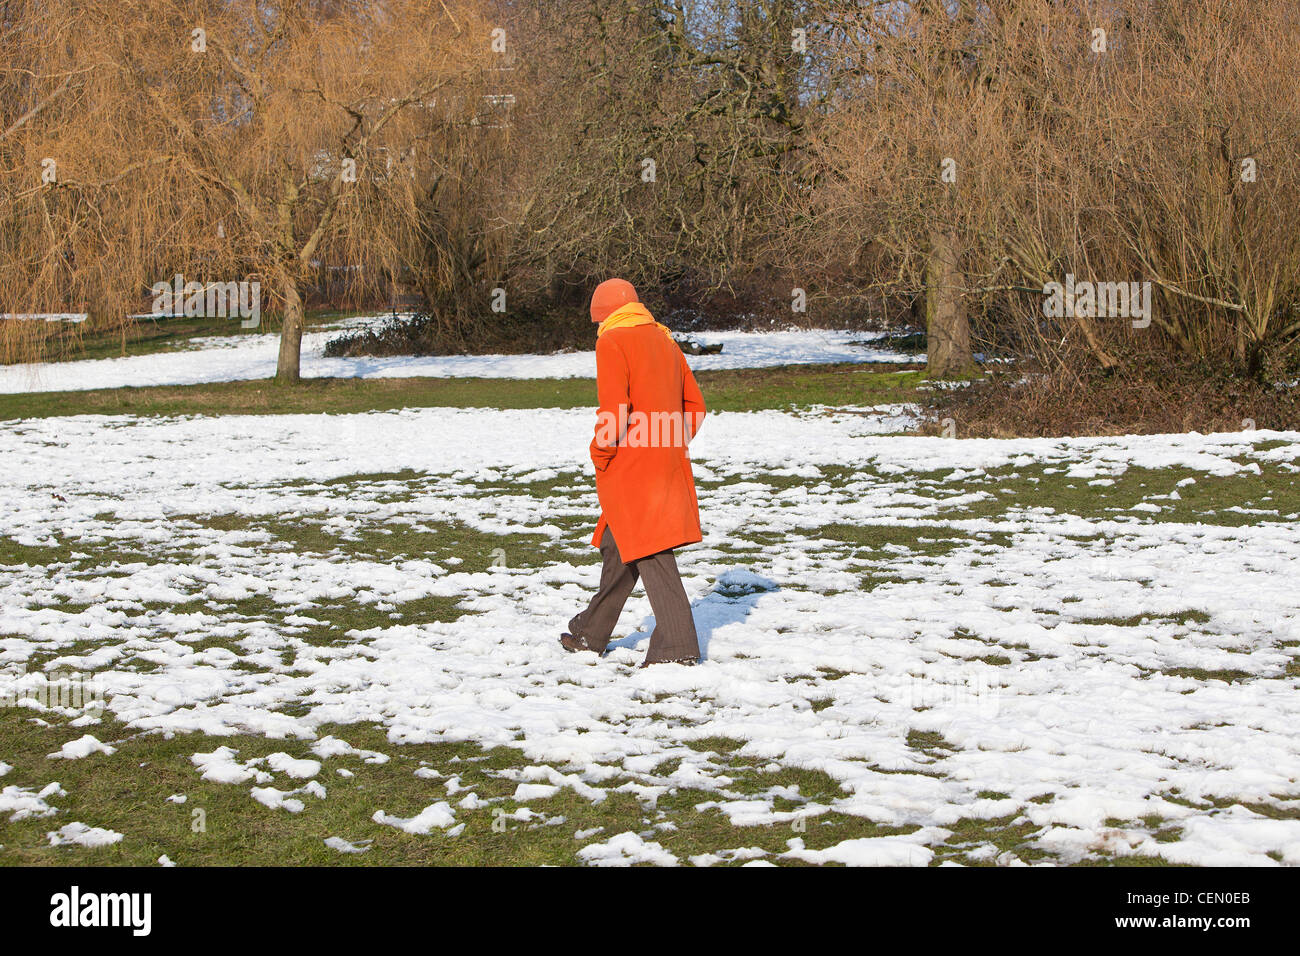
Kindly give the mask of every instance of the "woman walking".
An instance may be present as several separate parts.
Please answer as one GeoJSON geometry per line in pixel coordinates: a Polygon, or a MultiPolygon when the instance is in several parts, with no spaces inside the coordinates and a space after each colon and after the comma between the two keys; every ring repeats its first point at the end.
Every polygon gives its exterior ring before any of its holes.
{"type": "Polygon", "coordinates": [[[638,579],[643,580],[656,622],[643,666],[660,663],[696,664],[700,653],[691,611],[676,564],[674,549],[701,540],[697,500],[687,447],[706,414],[705,402],[681,351],[666,328],[639,301],[633,285],[619,278],[600,283],[591,300],[591,319],[598,324],[596,350],[599,411],[591,452],[601,513],[591,544],[600,548],[603,563],[599,588],[587,608],[574,617],[560,640],[566,650],[605,652],[622,608],[638,579]]]}

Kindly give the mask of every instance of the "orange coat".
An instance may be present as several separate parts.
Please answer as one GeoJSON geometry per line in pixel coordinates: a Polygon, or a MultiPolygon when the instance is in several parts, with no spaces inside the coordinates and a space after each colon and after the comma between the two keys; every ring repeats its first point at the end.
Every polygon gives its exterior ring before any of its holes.
{"type": "Polygon", "coordinates": [[[615,327],[601,331],[596,346],[599,411],[595,436],[589,449],[596,472],[596,487],[602,513],[591,543],[598,547],[606,526],[610,528],[624,563],[701,540],[697,498],[686,446],[706,415],[704,399],[679,347],[638,303],[615,312],[615,327]],[[617,318],[625,310],[644,314],[643,324],[617,324],[617,318]]]}

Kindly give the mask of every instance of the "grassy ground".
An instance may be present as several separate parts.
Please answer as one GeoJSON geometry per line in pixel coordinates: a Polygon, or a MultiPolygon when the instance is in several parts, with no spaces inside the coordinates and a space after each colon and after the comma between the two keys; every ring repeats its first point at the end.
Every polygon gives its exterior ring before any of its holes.
{"type": "MultiPolygon", "coordinates": [[[[594,405],[595,379],[506,379],[417,377],[396,379],[306,379],[296,386],[282,386],[268,380],[196,385],[0,395],[0,420],[87,414],[175,415],[346,413],[420,407],[574,408],[594,405]]],[[[914,401],[925,373],[920,368],[847,364],[700,372],[697,377],[712,409],[734,411],[791,407],[797,405],[859,406],[914,401]]]]}
{"type": "MultiPolygon", "coordinates": [[[[389,758],[381,762],[361,753],[328,758],[315,778],[327,796],[297,791],[301,812],[266,807],[251,797],[250,786],[203,781],[190,756],[230,746],[243,762],[280,754],[316,760],[307,740],[142,732],[113,719],[75,727],[62,715],[0,708],[0,757],[12,766],[0,783],[36,790],[57,779],[56,816],[6,820],[0,834],[0,864],[152,864],[162,855],[185,865],[575,864],[581,847],[631,831],[687,862],[694,856],[747,848],[779,856],[796,837],[813,851],[850,839],[912,832],[832,810],[795,823],[738,826],[710,803],[723,799],[766,798],[780,812],[850,796],[827,774],[744,757],[740,741],[719,737],[696,740],[691,748],[707,755],[726,793],[678,786],[647,794],[673,767],[665,764],[639,774],[623,773],[594,786],[599,797],[564,788],[549,797],[515,799],[522,771],[531,762],[517,748],[450,741],[433,744],[396,743],[376,724],[325,725],[318,730],[389,758]],[[453,805],[464,830],[414,835],[373,820],[376,809],[406,819],[442,799],[453,805]],[[97,849],[51,845],[46,834],[73,820],[127,834],[120,843],[97,849]],[[88,731],[118,751],[67,762],[46,756],[88,731]],[[323,844],[326,837],[339,837],[365,851],[344,854],[323,844]],[[471,791],[478,802],[458,806],[471,791]]],[[[289,553],[303,560],[388,563],[415,555],[472,572],[486,569],[498,548],[508,548],[512,568],[538,569],[561,557],[552,541],[523,527],[506,536],[486,534],[452,522],[404,522],[388,517],[337,523],[327,507],[318,514],[296,509],[293,515],[172,515],[170,540],[68,538],[37,545],[0,540],[0,566],[38,566],[79,577],[129,575],[132,564],[186,560],[188,533],[229,532],[260,554],[289,553]]],[[[1042,506],[1096,520],[1130,509],[1141,497],[1192,475],[1180,469],[1133,469],[1111,485],[1091,485],[1033,465],[961,480],[965,490],[996,492],[992,499],[964,500],[945,510],[943,527],[888,522],[800,529],[800,538],[829,560],[849,562],[864,592],[898,583],[899,555],[923,562],[969,548],[1011,548],[1010,536],[969,527],[977,518],[1010,517],[1042,506]]],[[[147,602],[131,610],[146,631],[150,613],[209,614],[224,622],[265,622],[307,645],[344,647],[361,631],[409,622],[448,621],[476,612],[455,598],[426,598],[390,606],[351,600],[321,601],[308,612],[315,624],[288,626],[286,606],[257,596],[237,601],[147,602]]],[[[1202,474],[1152,520],[1233,524],[1241,517],[1229,507],[1268,512],[1276,520],[1300,512],[1300,478],[1272,467],[1259,475],[1211,478],[1202,474]]],[[[1037,827],[1014,814],[955,822],[932,861],[988,866],[1005,852],[1024,862],[1053,859],[1036,841],[1037,827]]],[[[283,485],[284,489],[396,506],[435,493],[433,476],[397,472],[283,485]]],[[[475,490],[485,497],[526,496],[568,540],[579,541],[585,518],[557,507],[574,493],[572,474],[550,479],[487,483],[475,490]]],[[[905,744],[938,777],[956,746],[936,732],[912,729],[905,744]]],[[[266,671],[275,658],[248,654],[236,634],[189,644],[189,652],[238,655],[241,669],[266,671]]],[[[991,636],[962,632],[962,641],[985,645],[970,658],[1000,669],[1031,657],[991,636]]],[[[746,561],[789,544],[785,538],[742,528],[727,547],[746,561]]],[[[114,670],[145,672],[159,665],[151,640],[118,646],[114,670]]],[[[1178,822],[1153,818],[1107,821],[1118,832],[1141,831],[1161,843],[1178,840],[1178,822]]],[[[111,646],[103,641],[53,647],[28,659],[28,671],[111,646]]],[[[752,479],[774,496],[805,481],[787,474],[755,474],[752,479]]],[[[1147,616],[1077,619],[1089,627],[1142,629],[1147,616]]],[[[862,477],[861,468],[823,469],[828,494],[862,477]]],[[[1300,819],[1294,799],[1250,807],[1274,819],[1300,819]]],[[[1203,681],[1250,681],[1249,673],[1190,670],[1173,675],[1203,681]]],[[[1160,857],[1099,854],[1092,862],[1159,866],[1160,857]]],[[[871,681],[873,674],[830,669],[822,681],[871,681]]],[[[1191,628],[1206,623],[1208,616],[1191,608],[1173,616],[1191,628]]],[[[592,565],[595,553],[574,546],[563,560],[592,565]]],[[[306,782],[277,775],[272,787],[294,791],[306,782]]],[[[50,612],[78,614],[88,606],[48,603],[50,612]]],[[[937,472],[916,485],[921,493],[946,477],[937,472]]],[[[726,483],[701,481],[703,497],[726,483]]],[[[1006,794],[985,790],[979,798],[1000,801],[1006,794]]],[[[744,852],[721,862],[736,865],[751,857],[744,852]]]]}

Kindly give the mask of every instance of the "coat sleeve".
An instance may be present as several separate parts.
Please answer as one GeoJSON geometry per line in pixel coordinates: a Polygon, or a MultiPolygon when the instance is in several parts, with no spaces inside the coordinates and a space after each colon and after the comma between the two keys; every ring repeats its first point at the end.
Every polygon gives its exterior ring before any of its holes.
{"type": "Polygon", "coordinates": [[[590,455],[597,472],[606,470],[617,452],[619,443],[626,432],[630,405],[629,388],[629,367],[624,353],[608,335],[597,340],[596,350],[597,368],[598,412],[594,436],[590,446],[590,455]]]}
{"type": "Polygon", "coordinates": [[[682,370],[684,433],[688,444],[695,434],[699,431],[707,412],[705,401],[684,355],[679,352],[682,370]]]}

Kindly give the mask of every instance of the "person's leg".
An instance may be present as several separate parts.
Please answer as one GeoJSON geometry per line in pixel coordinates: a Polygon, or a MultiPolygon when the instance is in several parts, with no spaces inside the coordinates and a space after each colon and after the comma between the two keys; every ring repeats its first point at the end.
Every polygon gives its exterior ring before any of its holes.
{"type": "Polygon", "coordinates": [[[583,640],[588,648],[603,653],[611,638],[613,630],[626,601],[638,579],[638,569],[622,562],[611,531],[606,527],[600,545],[603,562],[599,588],[586,609],[570,620],[568,627],[569,633],[583,640]]]}
{"type": "Polygon", "coordinates": [[[683,587],[673,551],[669,550],[636,561],[635,566],[643,582],[656,619],[656,623],[644,664],[675,661],[696,662],[700,655],[697,636],[689,601],[683,587]]]}

